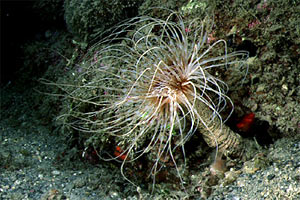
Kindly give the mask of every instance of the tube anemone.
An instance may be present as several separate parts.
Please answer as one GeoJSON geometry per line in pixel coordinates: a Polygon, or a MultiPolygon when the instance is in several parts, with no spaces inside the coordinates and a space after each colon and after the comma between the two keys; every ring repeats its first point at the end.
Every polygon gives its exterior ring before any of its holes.
{"type": "Polygon", "coordinates": [[[76,74],[77,84],[57,84],[66,91],[66,97],[70,98],[76,106],[68,113],[61,116],[70,120],[65,124],[79,131],[93,135],[105,135],[102,137],[112,137],[123,150],[118,156],[110,159],[123,158],[122,173],[124,164],[137,159],[148,152],[155,152],[156,156],[152,170],[153,178],[160,168],[159,161],[168,156],[174,164],[181,180],[181,172],[178,168],[174,156],[175,149],[180,148],[184,154],[184,144],[194,134],[196,130],[200,130],[209,146],[218,148],[221,152],[228,154],[239,152],[243,149],[241,138],[223,124],[226,119],[222,119],[220,112],[229,104],[233,107],[231,100],[226,94],[227,85],[212,74],[214,68],[225,67],[234,64],[239,67],[243,66],[248,53],[240,51],[228,54],[225,40],[219,40],[212,44],[208,44],[207,37],[212,26],[212,21],[206,19],[202,21],[198,19],[185,23],[181,16],[172,12],[166,20],[157,19],[149,17],[140,17],[132,19],[115,28],[113,33],[93,46],[80,65],[82,72],[76,74]],[[90,105],[88,110],[78,109],[83,105],[90,105]]]}

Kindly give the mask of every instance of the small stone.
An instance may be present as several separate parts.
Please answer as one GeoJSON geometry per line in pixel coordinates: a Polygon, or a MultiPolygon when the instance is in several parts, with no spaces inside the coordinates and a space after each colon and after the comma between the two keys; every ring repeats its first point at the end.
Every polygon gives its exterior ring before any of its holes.
{"type": "Polygon", "coordinates": [[[74,182],[74,187],[79,188],[83,187],[84,186],[86,182],[85,181],[83,178],[77,178],[74,182]]]}
{"type": "Polygon", "coordinates": [[[224,184],[224,185],[228,185],[231,184],[238,178],[238,174],[234,171],[229,171],[225,173],[224,184]]]}
{"type": "Polygon", "coordinates": [[[258,104],[256,103],[251,107],[251,111],[254,112],[257,110],[258,106],[258,104]]]}
{"type": "Polygon", "coordinates": [[[282,90],[287,91],[288,89],[288,88],[287,84],[283,84],[282,86],[282,90]]]}
{"type": "Polygon", "coordinates": [[[268,178],[266,179],[271,180],[276,176],[274,174],[271,174],[266,177],[268,178]]]}
{"type": "Polygon", "coordinates": [[[53,173],[51,174],[55,175],[59,175],[61,173],[59,171],[55,170],[51,172],[53,173]]]}
{"type": "Polygon", "coordinates": [[[265,89],[265,85],[264,84],[260,84],[257,88],[256,92],[261,92],[265,89]]]}

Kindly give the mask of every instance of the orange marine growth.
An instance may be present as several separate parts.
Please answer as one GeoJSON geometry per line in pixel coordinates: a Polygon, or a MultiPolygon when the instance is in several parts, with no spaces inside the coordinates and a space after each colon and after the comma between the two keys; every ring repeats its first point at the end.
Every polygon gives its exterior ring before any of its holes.
{"type": "Polygon", "coordinates": [[[114,152],[114,155],[118,158],[122,160],[125,160],[127,156],[127,154],[123,152],[124,151],[120,148],[122,147],[116,146],[116,148],[114,152]]]}
{"type": "Polygon", "coordinates": [[[248,113],[250,114],[246,114],[240,122],[236,125],[239,130],[243,132],[248,132],[251,127],[251,125],[252,125],[254,121],[255,115],[254,113],[248,113]]]}

